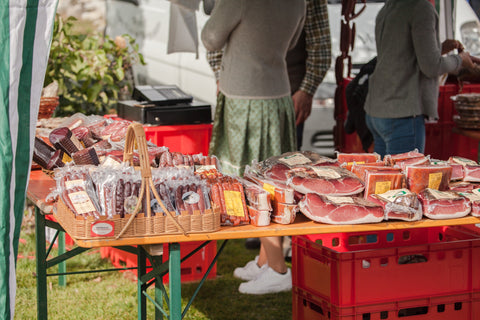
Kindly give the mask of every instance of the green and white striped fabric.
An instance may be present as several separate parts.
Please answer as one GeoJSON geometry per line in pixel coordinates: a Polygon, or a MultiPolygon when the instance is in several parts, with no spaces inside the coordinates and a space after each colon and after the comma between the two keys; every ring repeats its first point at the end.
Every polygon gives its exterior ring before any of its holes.
{"type": "Polygon", "coordinates": [[[35,130],[40,99],[51,42],[54,19],[58,0],[0,0],[0,187],[0,319],[13,319],[15,307],[16,281],[16,274],[15,270],[19,238],[24,208],[26,189],[30,170],[35,130]]]}

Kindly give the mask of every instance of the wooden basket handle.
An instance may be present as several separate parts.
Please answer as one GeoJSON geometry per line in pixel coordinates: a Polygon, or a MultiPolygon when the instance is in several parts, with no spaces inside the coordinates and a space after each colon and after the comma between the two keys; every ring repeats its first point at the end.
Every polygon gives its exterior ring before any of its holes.
{"type": "Polygon", "coordinates": [[[172,218],[177,227],[181,230],[184,235],[189,236],[185,230],[180,224],[172,213],[166,209],[162,201],[155,188],[152,178],[145,133],[143,126],[139,123],[133,122],[128,128],[126,133],[124,153],[124,161],[129,162],[132,166],[134,165],[133,156],[136,145],[140,159],[140,166],[142,179],[140,192],[138,201],[134,211],[125,226],[116,237],[116,239],[120,238],[132,222],[136,215],[140,210],[143,197],[144,195],[146,198],[147,208],[146,216],[151,218],[150,195],[150,191],[152,191],[158,203],[164,212],[172,218]]]}

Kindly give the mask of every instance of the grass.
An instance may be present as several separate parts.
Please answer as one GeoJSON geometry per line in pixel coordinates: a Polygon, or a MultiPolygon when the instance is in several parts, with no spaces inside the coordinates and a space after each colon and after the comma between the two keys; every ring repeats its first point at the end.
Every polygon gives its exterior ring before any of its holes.
{"type": "MultiPolygon", "coordinates": [[[[241,281],[233,277],[233,269],[238,266],[242,266],[256,255],[258,251],[245,249],[243,240],[230,240],[218,260],[216,278],[205,282],[184,319],[207,320],[274,320],[291,319],[291,306],[292,296],[290,292],[257,296],[243,295],[237,292],[241,281]]],[[[60,287],[56,276],[47,277],[48,295],[48,319],[90,320],[95,319],[120,319],[124,320],[137,319],[137,285],[131,272],[113,272],[80,274],[67,276],[67,287],[60,287]]],[[[35,249],[34,218],[26,216],[22,227],[17,266],[17,287],[15,319],[36,319],[36,298],[35,249]]],[[[110,260],[101,258],[99,249],[89,251],[67,261],[67,271],[105,269],[112,268],[110,260]]],[[[182,288],[182,299],[184,307],[195,290],[198,283],[183,283],[182,288]]],[[[147,300],[148,319],[154,319],[154,305],[147,300]]],[[[56,267],[52,267],[47,273],[57,272],[56,267]]],[[[150,296],[154,296],[153,289],[149,289],[150,296]]],[[[55,248],[50,255],[56,256],[55,248]]]]}

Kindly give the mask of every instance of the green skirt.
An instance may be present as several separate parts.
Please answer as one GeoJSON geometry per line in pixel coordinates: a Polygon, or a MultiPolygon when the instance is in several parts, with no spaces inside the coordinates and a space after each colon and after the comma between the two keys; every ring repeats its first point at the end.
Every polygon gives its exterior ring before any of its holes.
{"type": "Polygon", "coordinates": [[[294,106],[290,96],[274,99],[233,99],[226,97],[220,92],[218,96],[212,135],[209,151],[209,155],[217,155],[224,173],[242,176],[246,165],[251,164],[252,160],[262,161],[272,156],[296,150],[296,135],[294,106]]]}

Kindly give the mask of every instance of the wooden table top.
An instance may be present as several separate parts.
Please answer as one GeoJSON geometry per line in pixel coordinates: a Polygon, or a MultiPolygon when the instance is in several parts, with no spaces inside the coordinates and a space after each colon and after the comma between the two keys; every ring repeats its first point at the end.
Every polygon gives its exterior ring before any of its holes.
{"type": "MultiPolygon", "coordinates": [[[[117,240],[111,239],[100,238],[93,240],[84,240],[74,239],[78,246],[90,248],[97,247],[131,245],[144,245],[165,243],[199,241],[233,239],[238,239],[254,237],[300,235],[326,233],[358,232],[369,231],[379,231],[403,229],[474,224],[480,223],[480,218],[471,216],[456,219],[442,220],[423,219],[419,221],[410,222],[400,221],[387,221],[379,223],[369,224],[345,225],[333,225],[318,223],[310,220],[302,214],[298,214],[294,223],[286,225],[272,223],[268,226],[262,227],[257,227],[252,225],[234,226],[236,227],[222,226],[219,231],[208,233],[193,233],[186,236],[182,234],[173,234],[157,236],[122,238],[117,240]]],[[[31,173],[27,194],[28,198],[34,202],[40,209],[45,208],[51,213],[51,206],[45,205],[44,201],[45,197],[55,185],[54,180],[43,172],[38,170],[31,173]]]]}

